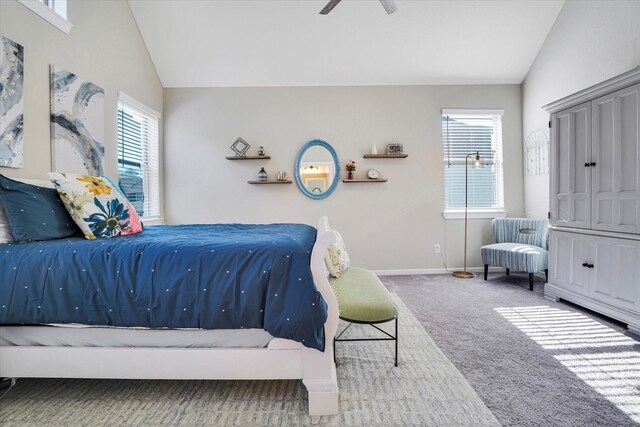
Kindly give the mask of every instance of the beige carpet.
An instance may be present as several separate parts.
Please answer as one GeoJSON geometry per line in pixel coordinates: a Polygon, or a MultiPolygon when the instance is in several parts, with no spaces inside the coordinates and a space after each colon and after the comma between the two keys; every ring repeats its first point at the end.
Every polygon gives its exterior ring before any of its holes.
{"type": "MultiPolygon", "coordinates": [[[[306,391],[300,381],[171,381],[22,379],[0,402],[0,425],[209,425],[232,426],[294,426],[311,425],[334,426],[396,426],[407,425],[450,426],[495,426],[499,423],[462,376],[438,348],[400,299],[395,296],[400,312],[399,367],[393,368],[393,342],[364,342],[338,343],[338,378],[340,390],[340,415],[310,418],[307,414],[306,391]]],[[[344,337],[359,334],[375,335],[373,328],[355,324],[344,337]]]]}

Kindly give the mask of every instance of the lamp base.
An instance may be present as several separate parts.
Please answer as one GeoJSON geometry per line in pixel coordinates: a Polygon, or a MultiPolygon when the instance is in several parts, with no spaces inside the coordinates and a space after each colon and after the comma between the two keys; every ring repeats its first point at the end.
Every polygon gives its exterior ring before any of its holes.
{"type": "Polygon", "coordinates": [[[456,271],[452,273],[453,276],[457,278],[468,279],[473,277],[473,274],[469,272],[465,271],[456,271]]]}

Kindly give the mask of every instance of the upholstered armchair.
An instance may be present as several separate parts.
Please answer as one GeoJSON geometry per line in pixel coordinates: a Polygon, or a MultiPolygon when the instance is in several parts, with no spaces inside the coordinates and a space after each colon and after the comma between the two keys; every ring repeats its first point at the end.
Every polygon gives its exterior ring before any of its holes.
{"type": "Polygon", "coordinates": [[[548,280],[548,220],[544,219],[514,218],[497,218],[491,221],[496,244],[486,245],[481,248],[481,253],[484,266],[484,280],[487,280],[489,266],[498,266],[506,269],[506,274],[509,275],[510,270],[527,272],[529,276],[529,290],[533,291],[533,274],[543,270],[548,280]]]}

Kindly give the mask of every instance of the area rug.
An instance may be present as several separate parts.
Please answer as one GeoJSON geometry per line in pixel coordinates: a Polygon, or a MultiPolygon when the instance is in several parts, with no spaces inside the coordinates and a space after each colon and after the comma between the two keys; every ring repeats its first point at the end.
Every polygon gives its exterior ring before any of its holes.
{"type": "MultiPolygon", "coordinates": [[[[393,368],[393,342],[338,342],[337,369],[340,392],[340,414],[335,416],[309,417],[307,413],[306,390],[300,381],[166,381],[21,379],[0,402],[0,425],[208,425],[231,426],[299,426],[310,425],[333,426],[496,426],[500,424],[460,373],[440,350],[400,299],[394,295],[400,313],[399,367],[393,368]]],[[[379,332],[365,325],[353,325],[344,336],[372,336],[379,332]]]]}

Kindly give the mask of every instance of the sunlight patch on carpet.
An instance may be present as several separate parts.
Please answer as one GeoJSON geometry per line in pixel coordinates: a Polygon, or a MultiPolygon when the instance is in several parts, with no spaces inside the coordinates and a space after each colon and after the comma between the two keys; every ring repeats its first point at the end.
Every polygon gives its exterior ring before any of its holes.
{"type": "Polygon", "coordinates": [[[582,314],[544,306],[524,307],[496,308],[495,310],[545,349],[552,350],[564,350],[584,348],[602,348],[607,347],[630,346],[637,345],[636,341],[582,314]]]}
{"type": "Polygon", "coordinates": [[[593,388],[614,404],[634,421],[640,423],[640,376],[640,352],[622,352],[615,353],[579,354],[559,355],[553,356],[587,384],[593,388]]]}
{"type": "Polygon", "coordinates": [[[545,349],[564,353],[552,356],[588,385],[603,396],[634,421],[640,424],[640,352],[622,350],[640,343],[635,340],[580,313],[542,306],[522,307],[495,308],[497,312],[545,349]],[[572,354],[577,348],[596,352],[581,354],[572,354]],[[621,351],[615,353],[612,347],[619,347],[621,351]]]}

